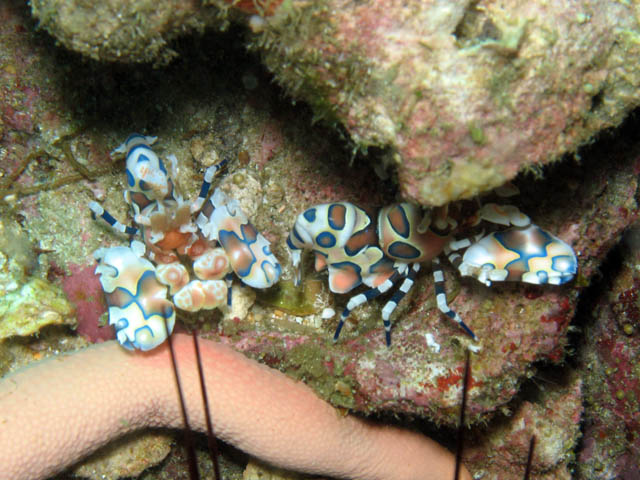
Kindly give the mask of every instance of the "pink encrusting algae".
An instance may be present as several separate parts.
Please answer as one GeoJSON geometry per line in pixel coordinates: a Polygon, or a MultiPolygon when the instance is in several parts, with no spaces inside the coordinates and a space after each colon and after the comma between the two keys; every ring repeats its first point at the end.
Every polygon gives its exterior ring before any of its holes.
{"type": "Polygon", "coordinates": [[[95,343],[116,338],[112,328],[107,326],[100,326],[99,321],[101,316],[106,310],[106,305],[104,301],[104,294],[98,278],[95,274],[95,264],[83,265],[69,264],[70,275],[64,277],[62,283],[63,289],[71,302],[75,305],[78,324],[76,331],[90,342],[95,343]]]}

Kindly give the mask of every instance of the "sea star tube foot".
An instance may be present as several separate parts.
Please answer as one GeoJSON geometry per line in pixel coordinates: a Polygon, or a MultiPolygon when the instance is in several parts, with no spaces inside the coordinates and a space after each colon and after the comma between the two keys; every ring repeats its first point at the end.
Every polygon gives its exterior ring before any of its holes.
{"type": "MultiPolygon", "coordinates": [[[[147,353],[124,351],[116,342],[110,341],[67,355],[56,356],[31,365],[2,379],[0,389],[0,479],[23,480],[43,479],[70,466],[112,439],[137,429],[151,427],[182,428],[177,390],[166,344],[147,353]]],[[[342,416],[308,387],[219,343],[200,339],[202,359],[215,433],[221,439],[267,462],[287,469],[345,479],[380,480],[420,480],[453,478],[454,458],[447,450],[420,434],[389,426],[381,426],[350,416],[342,416]]],[[[204,412],[192,339],[185,335],[174,335],[173,339],[189,420],[194,429],[205,431],[204,412]]],[[[462,479],[472,479],[465,469],[462,479]]]]}

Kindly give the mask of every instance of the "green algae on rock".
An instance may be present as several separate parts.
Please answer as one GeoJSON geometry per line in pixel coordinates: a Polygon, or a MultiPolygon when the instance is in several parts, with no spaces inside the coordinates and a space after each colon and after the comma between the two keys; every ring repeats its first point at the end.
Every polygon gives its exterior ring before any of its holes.
{"type": "Polygon", "coordinates": [[[18,223],[3,217],[0,221],[0,298],[9,293],[18,289],[26,280],[30,272],[36,269],[38,264],[32,245],[27,236],[18,223]]]}
{"type": "Polygon", "coordinates": [[[161,431],[144,431],[128,435],[120,438],[95,452],[72,470],[76,476],[93,480],[116,480],[120,478],[129,477],[137,478],[147,469],[162,462],[170,452],[172,443],[174,439],[172,433],[161,431]]]}
{"type": "Polygon", "coordinates": [[[0,302],[0,340],[16,335],[25,336],[36,334],[44,327],[50,325],[66,325],[76,327],[75,311],[60,288],[40,278],[32,278],[19,289],[4,296],[0,302]]]}
{"type": "Polygon", "coordinates": [[[294,472],[286,471],[252,459],[250,459],[242,475],[242,480],[304,480],[309,477],[294,472]]]}
{"type": "Polygon", "coordinates": [[[311,278],[304,281],[300,287],[296,287],[291,280],[282,280],[274,287],[270,289],[262,291],[257,291],[257,301],[265,305],[272,306],[292,315],[305,316],[320,312],[328,294],[327,290],[324,286],[324,281],[320,278],[311,278]]]}
{"type": "Polygon", "coordinates": [[[198,3],[182,0],[159,1],[149,0],[112,0],[100,2],[94,2],[59,0],[35,0],[31,2],[32,14],[39,20],[39,26],[47,31],[66,47],[96,60],[104,61],[137,62],[153,62],[157,64],[166,64],[178,55],[170,46],[171,41],[187,32],[202,32],[206,26],[222,27],[221,10],[201,8],[198,3]]]}
{"type": "Polygon", "coordinates": [[[34,275],[39,266],[32,242],[16,221],[9,220],[8,216],[0,221],[0,341],[15,335],[26,336],[34,334],[47,325],[76,325],[74,308],[68,301],[63,291],[57,286],[34,275]]]}

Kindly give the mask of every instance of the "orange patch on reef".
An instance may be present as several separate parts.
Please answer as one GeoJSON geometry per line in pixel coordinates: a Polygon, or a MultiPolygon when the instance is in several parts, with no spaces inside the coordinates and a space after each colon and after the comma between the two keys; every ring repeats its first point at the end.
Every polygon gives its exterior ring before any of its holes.
{"type": "MultiPolygon", "coordinates": [[[[440,391],[448,390],[451,386],[460,384],[462,379],[464,375],[464,366],[461,366],[450,372],[448,375],[442,376],[437,378],[437,386],[440,391]]],[[[467,386],[468,390],[474,387],[482,385],[482,381],[475,381],[472,374],[470,372],[467,386]]]]}

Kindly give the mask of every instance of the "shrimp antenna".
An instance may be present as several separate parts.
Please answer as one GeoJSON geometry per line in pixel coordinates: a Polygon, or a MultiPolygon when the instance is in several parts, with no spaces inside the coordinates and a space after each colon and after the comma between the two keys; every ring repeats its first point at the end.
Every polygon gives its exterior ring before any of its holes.
{"type": "MultiPolygon", "coordinates": [[[[196,458],[194,442],[194,435],[189,423],[186,410],[183,392],[181,386],[172,340],[172,336],[168,334],[167,339],[174,375],[179,396],[179,400],[184,429],[184,434],[183,438],[189,466],[189,474],[191,480],[199,480],[200,478],[196,458]]],[[[167,323],[165,317],[165,327],[168,331],[167,323]]]]}
{"type": "Polygon", "coordinates": [[[215,480],[221,480],[218,457],[219,455],[216,438],[213,432],[212,424],[208,402],[208,397],[204,377],[203,369],[198,340],[197,331],[193,331],[193,340],[196,356],[199,376],[202,396],[203,400],[207,433],[207,437],[209,453],[214,467],[214,476],[215,480]]]}
{"type": "Polygon", "coordinates": [[[458,480],[462,463],[462,454],[464,443],[464,429],[465,415],[467,400],[467,393],[470,374],[470,357],[469,350],[466,350],[465,355],[465,368],[463,378],[462,398],[460,410],[460,414],[457,439],[456,462],[454,476],[454,480],[458,480]]]}
{"type": "Polygon", "coordinates": [[[530,443],[528,456],[526,468],[524,478],[524,480],[529,480],[531,470],[534,451],[535,448],[536,438],[534,434],[531,438],[530,443]]]}

